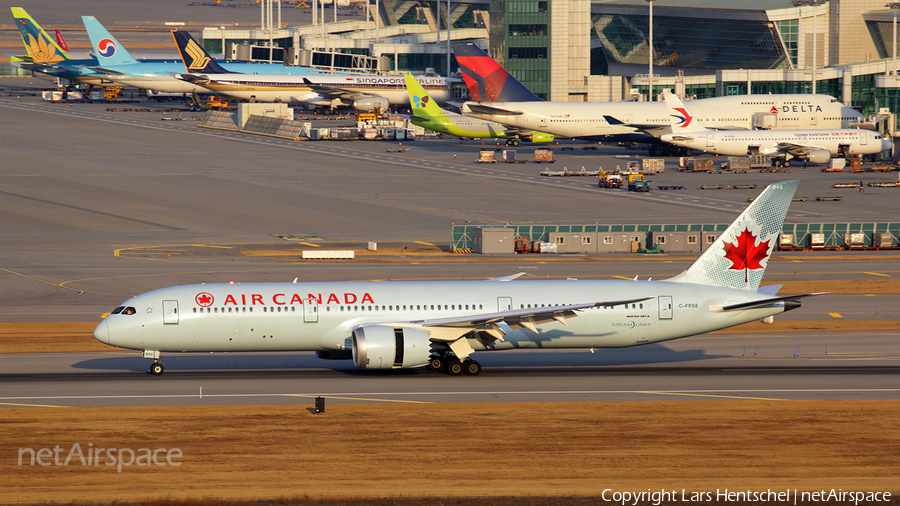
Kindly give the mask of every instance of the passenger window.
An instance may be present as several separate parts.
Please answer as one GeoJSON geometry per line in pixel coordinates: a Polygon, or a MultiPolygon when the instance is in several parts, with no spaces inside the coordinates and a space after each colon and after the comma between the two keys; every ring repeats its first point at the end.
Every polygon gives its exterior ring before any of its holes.
{"type": "Polygon", "coordinates": [[[193,308],[193,312],[196,313],[197,313],[197,308],[195,308],[197,307],[193,308]]]}

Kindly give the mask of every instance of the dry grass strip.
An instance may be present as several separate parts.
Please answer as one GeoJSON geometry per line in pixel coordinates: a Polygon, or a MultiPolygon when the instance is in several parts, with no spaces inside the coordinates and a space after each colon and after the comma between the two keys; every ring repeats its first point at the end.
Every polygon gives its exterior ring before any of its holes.
{"type": "Polygon", "coordinates": [[[0,503],[210,498],[253,499],[306,496],[313,497],[594,496],[606,489],[635,491],[669,489],[695,491],[774,489],[900,491],[900,445],[895,424],[900,417],[900,401],[806,401],[404,404],[328,404],[324,415],[311,415],[306,398],[297,406],[209,406],[141,408],[0,409],[0,503]],[[83,466],[75,457],[68,466],[17,465],[19,448],[61,448],[61,462],[75,442],[85,448],[181,449],[180,466],[128,466],[119,473],[105,455],[101,465],[83,466]]]}

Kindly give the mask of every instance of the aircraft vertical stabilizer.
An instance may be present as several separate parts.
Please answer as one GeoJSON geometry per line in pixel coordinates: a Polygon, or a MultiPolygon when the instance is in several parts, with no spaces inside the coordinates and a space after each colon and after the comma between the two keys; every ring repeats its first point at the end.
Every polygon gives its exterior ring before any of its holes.
{"type": "Polygon", "coordinates": [[[234,73],[222,67],[198,44],[188,32],[184,31],[173,30],[172,33],[183,61],[188,72],[193,73],[223,74],[234,73]]]}
{"type": "Polygon", "coordinates": [[[82,20],[85,27],[100,66],[110,66],[139,63],[109,32],[98,20],[92,16],[82,16],[82,20]]]}
{"type": "Polygon", "coordinates": [[[429,95],[414,76],[406,75],[405,80],[410,99],[410,104],[413,115],[419,118],[426,119],[434,119],[438,121],[449,121],[444,113],[433,99],[429,95]]]}
{"type": "Polygon", "coordinates": [[[24,9],[20,7],[11,7],[11,9],[16,25],[19,30],[28,55],[35,64],[52,65],[70,59],[68,53],[62,49],[24,9]]]}
{"type": "Polygon", "coordinates": [[[706,250],[698,258],[687,270],[665,281],[681,282],[753,290],[757,290],[772,252],[778,240],[786,214],[799,183],[798,179],[770,184],[706,250]]]}
{"type": "Polygon", "coordinates": [[[689,110],[678,96],[671,93],[667,93],[663,95],[672,120],[672,132],[676,134],[691,132],[702,132],[710,130],[699,124],[689,110]]]}
{"type": "Polygon", "coordinates": [[[517,102],[540,101],[542,100],[538,97],[512,76],[493,59],[473,43],[467,42],[451,43],[457,61],[472,100],[482,102],[517,102]]]}

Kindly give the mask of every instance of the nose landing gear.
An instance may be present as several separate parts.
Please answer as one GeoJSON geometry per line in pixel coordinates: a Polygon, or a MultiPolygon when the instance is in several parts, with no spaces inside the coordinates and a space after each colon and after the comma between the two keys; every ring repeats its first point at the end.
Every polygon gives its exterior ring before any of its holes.
{"type": "Polygon", "coordinates": [[[150,367],[149,373],[153,375],[160,375],[164,373],[164,368],[161,362],[160,354],[159,350],[143,350],[143,358],[151,359],[153,362],[150,367]]]}

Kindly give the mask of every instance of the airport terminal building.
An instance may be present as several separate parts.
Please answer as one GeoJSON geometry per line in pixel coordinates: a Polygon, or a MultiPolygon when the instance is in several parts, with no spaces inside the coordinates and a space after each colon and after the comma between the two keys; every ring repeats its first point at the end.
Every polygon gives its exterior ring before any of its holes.
{"type": "MultiPolygon", "coordinates": [[[[276,59],[333,68],[360,66],[374,70],[422,72],[428,67],[443,75],[447,69],[447,19],[452,40],[477,40],[491,55],[541,98],[574,102],[620,100],[632,95],[644,100],[668,88],[683,96],[700,98],[748,93],[826,93],[873,115],[883,108],[900,113],[894,67],[892,38],[896,12],[885,6],[884,0],[761,0],[752,4],[730,0],[654,0],[652,21],[653,75],[649,75],[651,36],[650,1],[641,0],[463,0],[437,2],[433,0],[372,0],[361,6],[367,20],[341,21],[331,6],[317,9],[319,22],[309,26],[255,30],[203,29],[205,49],[239,59],[268,58],[270,45],[277,50],[276,59]]],[[[450,58],[450,72],[456,72],[455,62],[450,58]]]]}

